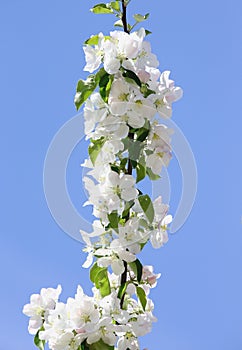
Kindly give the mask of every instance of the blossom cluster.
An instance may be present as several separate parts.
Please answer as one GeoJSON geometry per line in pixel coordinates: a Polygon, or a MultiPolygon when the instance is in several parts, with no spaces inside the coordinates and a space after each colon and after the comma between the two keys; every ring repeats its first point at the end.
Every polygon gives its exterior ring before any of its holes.
{"type": "Polygon", "coordinates": [[[156,319],[153,314],[154,303],[149,298],[150,288],[155,287],[160,274],[154,274],[152,266],[142,266],[137,256],[149,241],[155,249],[163,246],[168,240],[167,228],[173,217],[168,214],[169,206],[163,203],[160,196],[154,200],[137,188],[137,184],[147,176],[152,180],[159,178],[162,168],[168,166],[171,156],[171,139],[172,131],[160,119],[170,118],[172,113],[172,103],[182,97],[182,91],[169,77],[170,71],[160,72],[158,59],[151,51],[150,43],[146,40],[146,33],[143,28],[131,34],[115,30],[105,37],[102,33],[90,38],[84,47],[86,62],[84,70],[93,73],[84,81],[79,81],[75,98],[75,103],[78,109],[85,101],[84,118],[86,139],[90,139],[89,156],[82,165],[88,169],[83,181],[89,200],[83,205],[92,205],[95,218],[92,233],[80,231],[86,246],[84,250],[88,255],[83,267],[90,268],[90,278],[94,285],[91,296],[86,296],[79,285],[75,298],[69,298],[65,304],[58,300],[61,289],[59,285],[57,289],[42,289],[39,295],[32,295],[30,304],[25,305],[23,312],[30,317],[29,332],[35,336],[35,340],[40,349],[47,342],[51,350],[112,350],[139,350],[138,338],[150,332],[152,324],[156,319]]]}
{"type": "MultiPolygon", "coordinates": [[[[26,315],[30,317],[29,326],[29,333],[34,335],[39,331],[38,336],[40,340],[48,341],[50,349],[62,350],[77,349],[81,348],[81,343],[86,342],[87,346],[95,343],[100,342],[113,346],[117,343],[118,349],[124,350],[129,346],[130,349],[138,349],[137,337],[144,335],[150,331],[152,322],[156,320],[152,313],[154,306],[152,301],[147,297],[145,308],[133,296],[135,287],[132,283],[132,274],[131,274],[129,287],[126,291],[126,297],[124,309],[120,309],[120,300],[117,294],[117,288],[119,281],[117,276],[109,274],[111,290],[109,295],[102,297],[99,290],[93,286],[93,297],[85,295],[82,288],[78,286],[76,294],[74,298],[68,298],[66,303],[58,301],[61,290],[60,285],[56,289],[50,288],[41,290],[40,294],[35,294],[31,296],[30,304],[25,305],[23,311],[26,315]]],[[[143,279],[141,290],[148,296],[150,289],[156,285],[156,281],[159,275],[153,274],[153,266],[144,266],[142,279],[143,279]]]]}

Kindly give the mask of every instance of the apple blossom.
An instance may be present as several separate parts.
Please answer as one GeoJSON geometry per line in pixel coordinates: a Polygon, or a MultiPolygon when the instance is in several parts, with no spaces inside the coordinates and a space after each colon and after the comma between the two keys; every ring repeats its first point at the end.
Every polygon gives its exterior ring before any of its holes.
{"type": "Polygon", "coordinates": [[[66,303],[57,301],[62,287],[42,289],[40,294],[33,294],[30,299],[30,303],[24,306],[23,313],[29,317],[29,332],[35,336],[35,344],[43,350],[46,342],[51,350],[94,350],[100,348],[104,350],[140,350],[138,338],[151,331],[152,323],[157,320],[153,314],[154,304],[149,298],[150,290],[156,286],[160,274],[155,274],[152,266],[143,266],[137,256],[149,241],[154,248],[161,248],[168,240],[168,226],[173,218],[168,212],[169,208],[160,197],[153,200],[138,189],[139,182],[148,176],[151,180],[161,174],[162,166],[168,166],[172,153],[171,140],[172,130],[159,121],[172,117],[172,103],[182,97],[182,89],[175,86],[174,81],[170,79],[170,71],[160,71],[156,55],[152,52],[150,43],[145,39],[148,32],[143,28],[132,32],[134,26],[149,16],[133,15],[136,22],[133,26],[127,23],[126,10],[128,3],[123,0],[94,6],[93,13],[112,13],[120,18],[124,31],[116,30],[106,36],[102,33],[92,36],[85,42],[84,49],[86,63],[83,70],[92,73],[84,80],[78,81],[75,99],[77,110],[84,104],[84,122],[86,139],[91,141],[88,148],[89,158],[81,165],[88,169],[83,179],[88,198],[84,205],[92,205],[94,217],[92,232],[88,233],[79,229],[85,245],[83,251],[88,255],[82,267],[90,269],[90,279],[93,284],[91,296],[86,295],[79,285],[75,297],[67,299],[66,303]]]}

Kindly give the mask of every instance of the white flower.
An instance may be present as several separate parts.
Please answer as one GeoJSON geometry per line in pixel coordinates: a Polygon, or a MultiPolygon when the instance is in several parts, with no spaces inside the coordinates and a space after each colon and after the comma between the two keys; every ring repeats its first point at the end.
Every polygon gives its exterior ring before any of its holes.
{"type": "Polygon", "coordinates": [[[23,309],[24,314],[30,317],[29,325],[28,329],[30,334],[36,334],[39,328],[41,328],[43,321],[48,315],[49,310],[53,310],[55,307],[60,294],[62,290],[60,284],[56,289],[50,288],[42,288],[40,294],[33,294],[30,299],[30,304],[26,304],[23,309]]]}
{"type": "Polygon", "coordinates": [[[93,298],[87,296],[83,294],[82,293],[81,298],[79,293],[78,292],[75,298],[76,299],[73,299],[69,298],[67,304],[70,316],[71,319],[74,325],[75,329],[80,330],[83,332],[88,332],[92,331],[99,320],[99,311],[98,311],[94,302],[93,298]]]}
{"type": "Polygon", "coordinates": [[[112,271],[113,269],[114,274],[119,275],[121,275],[124,271],[125,270],[123,261],[129,262],[128,263],[136,260],[136,256],[124,248],[119,240],[120,239],[116,239],[111,242],[110,247],[106,248],[101,248],[96,250],[95,254],[99,257],[97,261],[98,266],[103,267],[107,267],[111,265],[112,271]]]}
{"type": "Polygon", "coordinates": [[[88,344],[92,344],[97,342],[101,339],[102,339],[104,343],[109,345],[111,346],[115,345],[117,338],[115,334],[116,326],[112,324],[112,320],[111,317],[103,317],[99,322],[97,328],[98,326],[98,329],[93,331],[88,334],[87,338],[87,342],[88,344]]]}
{"type": "Polygon", "coordinates": [[[176,101],[181,98],[183,93],[181,88],[179,87],[175,87],[174,85],[174,81],[169,79],[170,71],[165,71],[161,74],[160,79],[160,83],[158,87],[157,95],[154,98],[154,103],[156,107],[158,112],[162,117],[166,118],[170,118],[172,114],[172,103],[176,101]]]}
{"type": "Polygon", "coordinates": [[[101,299],[99,305],[102,309],[102,314],[106,316],[110,316],[119,324],[127,324],[128,321],[130,317],[129,313],[125,310],[120,309],[120,300],[121,299],[117,298],[117,294],[116,292],[112,292],[111,294],[101,299]]]}
{"type": "Polygon", "coordinates": [[[143,234],[138,230],[139,228],[139,219],[136,217],[130,219],[126,222],[124,226],[120,225],[119,226],[119,239],[123,247],[127,247],[131,253],[132,252],[133,254],[137,254],[141,251],[140,243],[143,242],[144,238],[143,234]]]}
{"type": "Polygon", "coordinates": [[[87,62],[84,68],[84,71],[88,71],[91,73],[98,69],[100,65],[102,60],[102,56],[100,55],[96,49],[88,45],[83,48],[85,54],[86,62],[87,62]]]}
{"type": "Polygon", "coordinates": [[[99,220],[94,220],[93,225],[92,223],[93,228],[93,232],[92,233],[88,233],[84,231],[80,230],[80,232],[85,243],[86,243],[86,247],[82,250],[87,253],[88,253],[86,260],[82,266],[84,268],[88,268],[92,265],[93,259],[93,255],[95,251],[92,243],[90,239],[90,238],[99,237],[104,234],[104,230],[105,230],[103,226],[99,220]]]}
{"type": "Polygon", "coordinates": [[[150,287],[152,288],[156,287],[157,283],[157,279],[159,279],[161,275],[162,274],[154,274],[154,270],[153,266],[149,265],[145,265],[144,267],[143,265],[142,276],[142,280],[149,284],[150,287]]]}
{"type": "Polygon", "coordinates": [[[167,167],[172,157],[171,153],[170,148],[168,145],[164,144],[164,145],[157,147],[154,149],[153,153],[148,155],[146,160],[146,164],[153,172],[153,173],[158,175],[161,173],[162,167],[162,166],[166,166],[167,167]]]}
{"type": "Polygon", "coordinates": [[[65,349],[68,350],[70,344],[74,337],[73,329],[74,329],[72,321],[70,318],[68,310],[67,305],[63,303],[57,303],[55,309],[50,311],[48,318],[44,324],[44,330],[40,332],[39,337],[42,340],[48,341],[50,349],[57,350],[65,349]]]}
{"type": "Polygon", "coordinates": [[[93,47],[89,45],[84,46],[83,49],[85,54],[86,64],[84,68],[84,71],[88,71],[91,73],[98,69],[102,61],[103,52],[102,51],[103,34],[101,33],[99,33],[99,40],[98,45],[95,45],[95,47],[93,47]]]}
{"type": "Polygon", "coordinates": [[[85,129],[85,134],[87,135],[86,139],[90,138],[95,127],[97,123],[103,121],[106,117],[108,113],[107,105],[104,102],[99,93],[95,93],[86,101],[84,109],[85,129]]]}
{"type": "Polygon", "coordinates": [[[116,43],[110,38],[110,40],[107,40],[103,42],[102,48],[104,55],[104,68],[107,73],[112,74],[116,74],[119,70],[121,64],[117,49],[116,43]]]}
{"type": "Polygon", "coordinates": [[[117,345],[117,349],[120,350],[124,350],[128,349],[133,350],[139,350],[139,345],[138,340],[131,332],[127,332],[127,333],[119,338],[117,345]]]}
{"type": "Polygon", "coordinates": [[[156,124],[158,123],[154,122],[148,136],[148,148],[152,150],[157,147],[163,146],[164,145],[168,147],[170,152],[171,152],[171,136],[173,132],[173,130],[169,128],[165,125],[161,124],[156,124]]]}
{"type": "Polygon", "coordinates": [[[145,36],[145,31],[142,27],[139,31],[128,34],[124,32],[120,31],[114,31],[110,33],[111,38],[115,39],[116,44],[117,46],[117,50],[120,57],[123,58],[133,59],[137,57],[142,47],[142,43],[145,36]]]}
{"type": "Polygon", "coordinates": [[[153,248],[157,249],[164,245],[168,241],[167,226],[169,224],[172,222],[172,217],[171,215],[167,215],[161,222],[160,226],[156,229],[150,232],[150,240],[153,247],[153,248]]]}
{"type": "Polygon", "coordinates": [[[165,217],[166,216],[169,209],[169,207],[168,205],[163,203],[162,201],[162,197],[160,196],[154,200],[153,204],[155,215],[155,216],[154,220],[158,227],[159,226],[160,226],[162,221],[165,217]]]}
{"type": "Polygon", "coordinates": [[[114,115],[122,115],[126,113],[128,109],[129,105],[130,92],[130,88],[129,84],[124,81],[124,79],[120,78],[113,82],[110,93],[108,102],[110,107],[110,112],[114,115]]]}

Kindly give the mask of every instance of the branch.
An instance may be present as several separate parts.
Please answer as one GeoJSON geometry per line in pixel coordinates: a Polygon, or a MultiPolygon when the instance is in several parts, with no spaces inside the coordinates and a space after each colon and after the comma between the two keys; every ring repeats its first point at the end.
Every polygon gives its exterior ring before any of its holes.
{"type": "Polygon", "coordinates": [[[121,19],[123,24],[124,32],[129,33],[127,21],[127,4],[125,0],[122,0],[122,19],[121,19]]]}

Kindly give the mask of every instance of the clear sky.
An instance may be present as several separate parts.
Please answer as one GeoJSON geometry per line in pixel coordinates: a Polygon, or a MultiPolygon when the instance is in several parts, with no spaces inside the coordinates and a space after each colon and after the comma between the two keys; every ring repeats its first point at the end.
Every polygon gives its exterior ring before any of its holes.
{"type": "MultiPolygon", "coordinates": [[[[190,142],[198,168],[198,191],[193,211],[183,227],[173,236],[165,247],[157,251],[147,247],[142,257],[144,264],[152,263],[162,275],[157,288],[151,292],[156,305],[155,313],[159,320],[155,325],[151,334],[142,340],[142,346],[150,349],[181,350],[238,350],[242,348],[242,168],[241,159],[242,139],[241,135],[242,85],[242,33],[241,22],[242,4],[240,0],[220,1],[205,0],[198,2],[187,0],[160,1],[155,0],[143,1],[134,0],[129,12],[152,13],[146,25],[153,33],[149,38],[160,62],[160,69],[170,69],[175,80],[184,90],[184,98],[175,105],[173,118],[190,142]]],[[[112,28],[113,19],[108,16],[94,16],[88,9],[97,2],[77,0],[68,1],[60,0],[2,0],[0,4],[0,31],[1,63],[0,67],[1,125],[1,204],[0,307],[1,311],[0,332],[0,350],[24,349],[29,350],[35,349],[27,330],[28,319],[21,313],[23,304],[28,302],[30,294],[38,292],[41,287],[56,287],[59,282],[63,287],[62,300],[74,295],[77,284],[81,283],[88,294],[91,285],[88,279],[88,271],[82,270],[81,265],[85,258],[81,244],[68,236],[54,222],[46,204],[42,185],[43,165],[47,149],[54,135],[63,124],[75,115],[73,96],[77,80],[85,75],[82,71],[84,64],[82,44],[90,35],[102,31],[106,33],[112,28]]],[[[83,198],[81,181],[82,171],[79,165],[84,160],[86,149],[79,146],[73,152],[67,170],[67,183],[71,198],[78,210],[82,211],[83,198]]],[[[175,212],[181,189],[179,168],[171,164],[170,173],[172,192],[171,212],[175,212]]]]}

